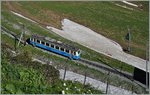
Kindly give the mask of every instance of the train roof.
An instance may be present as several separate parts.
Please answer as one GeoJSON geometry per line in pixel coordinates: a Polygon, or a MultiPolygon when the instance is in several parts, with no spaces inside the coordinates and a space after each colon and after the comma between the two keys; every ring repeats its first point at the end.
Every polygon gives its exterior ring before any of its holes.
{"type": "Polygon", "coordinates": [[[37,38],[38,39],[49,43],[53,43],[53,44],[63,48],[65,48],[76,52],[77,50],[78,52],[79,48],[71,46],[71,45],[64,43],[60,41],[55,41],[57,40],[46,37],[38,35],[34,35],[30,36],[33,38],[37,38]]]}

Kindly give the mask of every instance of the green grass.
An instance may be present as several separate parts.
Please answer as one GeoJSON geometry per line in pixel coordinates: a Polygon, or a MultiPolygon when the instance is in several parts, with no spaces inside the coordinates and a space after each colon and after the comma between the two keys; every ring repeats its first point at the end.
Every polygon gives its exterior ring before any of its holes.
{"type": "Polygon", "coordinates": [[[111,2],[63,2],[50,2],[46,1],[48,2],[19,2],[19,4],[24,5],[20,7],[24,9],[24,10],[38,19],[38,18],[44,20],[48,22],[48,21],[53,18],[47,18],[50,16],[45,16],[48,14],[44,13],[40,14],[41,10],[47,10],[51,11],[55,14],[53,15],[58,15],[63,18],[68,18],[79,23],[91,28],[93,30],[105,36],[118,42],[121,46],[125,48],[127,46],[124,38],[128,31],[126,30],[128,25],[131,29],[131,33],[132,37],[131,42],[132,40],[131,48],[136,50],[135,51],[137,52],[132,51],[132,54],[138,56],[142,58],[145,58],[145,46],[146,42],[148,39],[149,24],[148,19],[149,19],[148,2],[136,2],[144,4],[144,9],[143,11],[137,10],[133,10],[133,11],[126,9],[120,7],[115,5],[111,2]],[[138,39],[143,39],[141,40],[138,39]]]}
{"type": "Polygon", "coordinates": [[[50,65],[42,64],[38,62],[32,62],[30,56],[27,57],[28,53],[24,53],[17,56],[15,58],[10,55],[6,49],[6,47],[2,49],[2,89],[1,87],[2,94],[62,94],[62,91],[65,91],[65,94],[80,94],[84,93],[89,94],[93,93],[94,94],[102,94],[102,91],[96,89],[92,87],[90,86],[92,85],[84,85],[78,82],[68,81],[64,81],[60,79],[59,78],[58,70],[57,70],[53,67],[50,65]],[[50,80],[54,81],[56,82],[50,82],[50,80]],[[66,86],[64,86],[64,83],[66,83],[66,86]],[[24,59],[20,58],[23,57],[24,57],[24,59]],[[68,88],[68,90],[65,89],[68,88]],[[80,90],[80,91],[78,90],[79,88],[80,90]]]}
{"type": "MultiPolygon", "coordinates": [[[[80,45],[76,43],[70,41],[61,37],[56,34],[52,33],[53,32],[47,33],[49,32],[45,30],[34,24],[19,17],[15,16],[9,12],[5,10],[4,11],[2,7],[2,16],[6,19],[5,20],[7,19],[10,24],[6,23],[6,20],[5,22],[3,18],[1,21],[2,21],[2,25],[6,27],[14,32],[18,34],[20,34],[19,30],[14,29],[12,26],[13,23],[20,25],[19,24],[18,22],[20,22],[24,23],[28,30],[30,30],[31,33],[38,34],[46,36],[48,36],[57,40],[62,40],[60,41],[66,42],[72,45],[74,45],[82,49],[83,51],[81,57],[89,59],[94,61],[107,63],[108,64],[116,68],[120,68],[122,64],[123,66],[123,70],[128,72],[132,73],[134,69],[133,67],[122,62],[110,58],[96,52],[80,45]],[[87,52],[91,55],[95,55],[90,58],[89,57],[87,54],[87,52]],[[101,60],[98,60],[99,59],[101,60]]],[[[53,60],[58,61],[55,63],[64,63],[66,60],[62,58],[56,56],[52,56],[46,53],[44,53],[39,50],[37,50],[30,46],[20,47],[21,50],[27,50],[31,51],[34,55],[32,56],[42,55],[53,60]]],[[[7,36],[6,35],[2,35],[2,41],[6,42],[6,43],[13,48],[14,42],[14,41],[7,36]]],[[[79,69],[77,70],[83,70],[83,73],[87,67],[86,67],[82,65],[79,66],[75,63],[71,61],[67,62],[70,63],[70,67],[67,68],[74,67],[79,69]]],[[[93,72],[93,75],[101,77],[103,74],[95,70],[96,71],[90,69],[89,68],[87,72],[93,72]]],[[[136,52],[138,51],[141,52],[141,55],[143,54],[143,51],[146,51],[142,48],[139,48],[139,50],[136,48],[132,51],[136,52]],[[141,50],[141,49],[143,49],[142,53],[141,50]]],[[[117,33],[116,37],[120,37],[120,33],[116,32],[117,33]]],[[[60,5],[56,5],[58,4],[54,2],[53,4],[58,6],[56,7],[60,7],[60,5]]],[[[86,6],[83,3],[79,4],[78,2],[78,6],[80,7],[79,5],[82,5],[86,6]]],[[[81,22],[81,25],[84,22],[89,23],[89,22],[85,20],[86,21],[81,22]]],[[[141,36],[141,35],[137,33],[138,37],[136,39],[141,36]]],[[[118,80],[114,78],[113,81],[116,80],[116,83],[118,80]]],[[[28,36],[26,35],[27,38],[31,36],[28,35],[28,36]]],[[[72,19],[74,19],[72,15],[71,18],[72,19]]],[[[68,5],[70,4],[66,4],[70,7],[72,7],[68,5]]],[[[128,12],[130,11],[126,10],[124,10],[128,12]]],[[[73,5],[76,6],[76,3],[73,5]]],[[[32,9],[30,6],[28,6],[26,7],[30,7],[32,9]]],[[[66,8],[66,10],[70,10],[68,9],[66,8]]],[[[61,12],[59,12],[60,14],[61,16],[61,12]]],[[[123,40],[124,40],[123,36],[122,39],[123,40]]],[[[31,4],[33,4],[32,1],[31,4]]],[[[63,4],[63,2],[60,3],[63,4]]],[[[78,10],[80,11],[79,13],[82,11],[78,10]]],[[[94,3],[93,6],[95,5],[94,3]]],[[[28,1],[27,4],[28,5],[28,1]]],[[[88,2],[87,4],[89,4],[88,2]]],[[[54,7],[53,5],[52,7],[54,7]]],[[[77,17],[76,19],[78,19],[77,17]]],[[[94,23],[93,25],[95,25],[94,23]]],[[[126,34],[125,32],[124,34],[126,34]]],[[[90,4],[91,6],[91,3],[90,4]]],[[[2,5],[3,7],[3,4],[2,5]]],[[[146,15],[146,12],[145,13],[146,15]]]]}
{"type": "MultiPolygon", "coordinates": [[[[107,76],[108,78],[107,73],[105,73],[98,71],[94,69],[89,68],[86,66],[82,65],[79,63],[74,62],[69,60],[66,62],[66,59],[61,58],[54,55],[51,55],[47,53],[43,52],[39,51],[41,50],[36,49],[31,46],[25,46],[21,45],[19,50],[21,51],[19,52],[28,51],[31,55],[33,57],[40,57],[38,56],[49,59],[48,62],[51,61],[55,64],[53,65],[58,67],[56,68],[63,69],[65,68],[65,65],[67,65],[67,70],[68,70],[84,75],[86,71],[87,75],[88,73],[87,77],[88,76],[95,79],[99,80],[103,82],[106,82],[107,76]]],[[[110,79],[109,80],[111,85],[118,86],[120,86],[126,89],[131,90],[132,88],[131,84],[132,85],[133,85],[134,92],[137,89],[139,89],[137,93],[142,93],[141,90],[142,88],[137,85],[136,85],[130,81],[127,81],[116,76],[114,76],[112,75],[114,74],[110,75],[110,79]],[[129,86],[130,84],[130,88],[129,86]]],[[[3,34],[1,35],[3,40],[2,41],[2,46],[4,45],[3,43],[7,44],[7,47],[12,48],[13,48],[14,40],[9,37],[6,35],[3,34]]],[[[24,58],[20,58],[21,55],[17,55],[19,56],[19,58],[16,59],[21,59],[21,60],[24,58]]],[[[38,65],[36,62],[36,66],[33,67],[38,67],[38,65]]],[[[27,64],[24,65],[27,66],[27,64]]],[[[26,57],[27,59],[27,54],[26,57]]]]}
{"type": "MultiPolygon", "coordinates": [[[[112,59],[108,57],[94,51],[85,47],[74,42],[72,42],[59,36],[60,35],[55,34],[52,32],[48,32],[48,31],[43,29],[36,25],[25,20],[10,13],[6,11],[2,11],[2,16],[4,16],[4,18],[8,20],[10,24],[9,25],[5,23],[9,23],[7,22],[2,19],[2,25],[6,26],[5,27],[19,35],[21,33],[20,31],[22,30],[17,30],[12,27],[12,23],[18,24],[16,23],[21,22],[25,24],[26,27],[27,25],[27,29],[32,33],[35,34],[39,34],[41,35],[50,37],[54,39],[59,40],[63,42],[65,42],[72,45],[77,47],[81,49],[82,51],[81,57],[84,58],[99,62],[105,63],[118,69],[123,65],[123,66],[122,70],[125,71],[132,73],[134,69],[133,67],[122,62],[115,59],[112,59]],[[94,55],[90,57],[89,57],[89,55],[90,55],[94,55]],[[88,52],[89,54],[88,56],[88,52]]],[[[26,34],[26,38],[28,38],[31,36],[27,35],[26,34]]]]}
{"type": "MultiPolygon", "coordinates": [[[[68,61],[67,63],[68,65],[68,69],[71,70],[72,70],[78,73],[83,74],[84,74],[85,70],[88,74],[89,75],[94,77],[92,78],[97,78],[97,79],[102,81],[105,82],[106,80],[106,76],[107,76],[106,74],[93,69],[90,69],[80,64],[81,65],[78,65],[79,63],[78,64],[72,61],[68,61]]],[[[54,64],[59,64],[61,69],[64,69],[64,65],[60,65],[60,64],[64,64],[66,61],[67,60],[53,55],[51,55],[47,53],[41,52],[41,51],[36,49],[29,45],[25,46],[25,47],[21,45],[21,47],[19,49],[22,51],[26,51],[26,50],[30,51],[33,55],[33,57],[36,56],[41,56],[42,54],[42,57],[45,57],[51,60],[48,61],[53,61],[56,63],[54,64]]],[[[82,46],[80,47],[83,47],[83,53],[82,57],[84,54],[85,58],[87,58],[93,60],[99,61],[98,58],[105,63],[110,64],[116,68],[122,67],[121,66],[121,64],[116,60],[112,60],[111,58],[104,56],[100,55],[100,54],[93,51],[82,46]],[[88,54],[96,55],[90,58],[89,57],[86,53],[87,50],[90,53],[88,54]],[[113,65],[115,64],[116,66],[113,65]],[[102,57],[99,57],[100,56],[102,57]]],[[[2,42],[4,42],[10,46],[14,49],[14,40],[7,36],[2,34],[2,42]]],[[[119,78],[116,77],[111,77],[111,81],[112,80],[110,84],[115,85],[117,86],[119,81],[120,84],[121,82],[122,81],[117,79],[119,78]]],[[[124,71],[128,70],[132,72],[133,72],[133,67],[131,67],[127,65],[123,66],[123,68],[124,71]]],[[[41,30],[39,29],[42,29],[37,26],[33,24],[32,27],[36,27],[34,28],[38,30],[36,32],[31,29],[32,32],[35,33],[39,31],[41,30]]],[[[41,35],[44,35],[42,34],[47,33],[47,31],[43,31],[41,35]]],[[[15,32],[11,26],[9,26],[11,30],[13,30],[15,32]]],[[[26,23],[29,21],[24,22],[29,25],[30,27],[29,23],[26,23]]],[[[66,41],[68,40],[64,39],[62,40],[66,41]]],[[[53,37],[53,34],[50,35],[53,37]]],[[[131,84],[129,83],[127,82],[127,84],[131,84]]],[[[126,87],[129,89],[131,88],[126,87]]],[[[58,36],[56,35],[55,35],[56,37],[58,36]]],[[[78,44],[75,45],[78,46],[78,44]]]]}

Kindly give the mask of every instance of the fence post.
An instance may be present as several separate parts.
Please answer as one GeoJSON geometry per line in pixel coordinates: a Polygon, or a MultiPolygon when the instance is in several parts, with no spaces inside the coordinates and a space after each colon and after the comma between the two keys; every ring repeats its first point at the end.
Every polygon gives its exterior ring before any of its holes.
{"type": "Polygon", "coordinates": [[[65,66],[64,75],[63,80],[65,80],[66,72],[66,64],[65,66]]]}
{"type": "Polygon", "coordinates": [[[106,91],[106,95],[108,93],[109,81],[110,70],[109,72],[108,70],[107,78],[107,82],[106,91]]]}
{"type": "Polygon", "coordinates": [[[86,78],[86,73],[85,71],[85,76],[83,85],[85,86],[86,78]]]}

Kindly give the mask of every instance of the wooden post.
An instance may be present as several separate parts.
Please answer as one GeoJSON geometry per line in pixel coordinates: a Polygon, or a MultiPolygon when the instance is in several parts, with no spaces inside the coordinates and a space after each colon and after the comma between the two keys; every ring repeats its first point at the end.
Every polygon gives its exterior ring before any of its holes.
{"type": "Polygon", "coordinates": [[[86,78],[86,73],[85,71],[85,76],[83,85],[85,86],[86,78]]]}
{"type": "MultiPolygon", "coordinates": [[[[85,86],[87,74],[87,68],[86,68],[84,80],[83,85],[85,86]]],[[[89,53],[87,53],[89,57],[89,59],[90,61],[91,57],[89,53]]]]}
{"type": "Polygon", "coordinates": [[[66,72],[66,64],[65,66],[64,75],[63,80],[65,80],[66,72]]]}
{"type": "Polygon", "coordinates": [[[128,37],[129,35],[128,44],[128,51],[130,52],[131,51],[130,44],[131,39],[131,35],[129,27],[128,28],[128,37]]]}
{"type": "Polygon", "coordinates": [[[106,91],[106,95],[108,93],[109,81],[110,70],[109,72],[108,70],[107,78],[107,82],[106,91]]]}
{"type": "Polygon", "coordinates": [[[63,80],[65,80],[66,72],[67,67],[67,63],[70,58],[71,61],[71,55],[68,59],[67,57],[67,60],[65,64],[65,67],[63,80]]]}
{"type": "MultiPolygon", "coordinates": [[[[132,84],[132,95],[134,91],[133,86],[132,84]]],[[[132,78],[132,82],[133,84],[133,80],[132,78]]]]}

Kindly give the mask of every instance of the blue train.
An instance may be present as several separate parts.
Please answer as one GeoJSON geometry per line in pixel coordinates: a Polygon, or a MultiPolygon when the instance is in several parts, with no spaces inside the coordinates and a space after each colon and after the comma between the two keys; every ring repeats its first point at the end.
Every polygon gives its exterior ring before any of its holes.
{"type": "Polygon", "coordinates": [[[63,56],[67,57],[71,59],[77,60],[80,59],[81,50],[77,48],[67,44],[63,43],[59,41],[53,40],[55,39],[51,39],[41,36],[37,35],[33,35],[28,39],[28,43],[32,45],[46,50],[49,51],[56,53],[63,56]]]}

